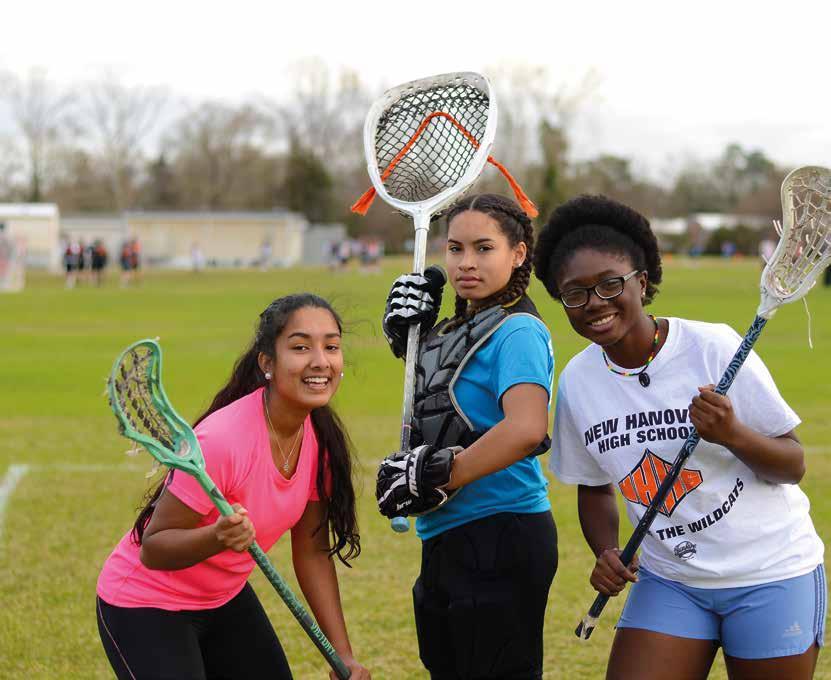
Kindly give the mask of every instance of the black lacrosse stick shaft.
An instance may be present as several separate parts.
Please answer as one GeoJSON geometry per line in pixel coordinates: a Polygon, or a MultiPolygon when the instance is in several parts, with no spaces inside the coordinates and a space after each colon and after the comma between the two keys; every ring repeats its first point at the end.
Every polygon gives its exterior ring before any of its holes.
{"type": "MultiPolygon", "coordinates": [[[[628,567],[649,530],[659,510],[664,504],[672,488],[700,440],[700,436],[694,428],[684,443],[673,464],[657,491],[620,555],[621,562],[628,567]]],[[[757,315],[754,320],[715,389],[716,394],[724,395],[732,384],[739,370],[748,356],[768,320],[757,315]]],[[[587,617],[577,625],[575,633],[579,638],[588,639],[594,628],[594,622],[601,614],[609,599],[608,595],[598,594],[589,610],[587,617]]]]}

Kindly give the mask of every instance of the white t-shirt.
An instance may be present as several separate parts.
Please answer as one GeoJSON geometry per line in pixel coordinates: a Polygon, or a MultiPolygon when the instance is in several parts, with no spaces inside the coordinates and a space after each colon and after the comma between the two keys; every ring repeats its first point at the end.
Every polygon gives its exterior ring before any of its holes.
{"type": "MultiPolygon", "coordinates": [[[[727,325],[670,318],[667,341],[646,371],[652,382],[644,389],[636,376],[619,376],[607,369],[599,346],[593,344],[574,357],[561,373],[556,410],[550,468],[562,482],[592,486],[614,484],[624,497],[631,522],[636,525],[693,427],[687,410],[699,386],[718,383],[742,338],[727,325]]],[[[824,549],[809,515],[809,501],[797,485],[766,483],[725,447],[701,440],[641,545],[641,564],[653,573],[694,587],[719,588],[747,586],[795,577],[809,572],[822,562],[824,549]]],[[[767,436],[782,436],[801,422],[782,398],[765,365],[755,352],[751,352],[728,393],[738,420],[767,436]]]]}

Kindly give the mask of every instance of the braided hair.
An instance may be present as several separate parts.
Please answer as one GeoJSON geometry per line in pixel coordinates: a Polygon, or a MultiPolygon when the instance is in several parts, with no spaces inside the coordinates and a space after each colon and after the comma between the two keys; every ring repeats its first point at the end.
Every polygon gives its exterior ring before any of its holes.
{"type": "MultiPolygon", "coordinates": [[[[446,215],[448,225],[459,214],[470,210],[480,212],[494,219],[499,226],[501,232],[506,236],[511,247],[515,247],[521,242],[525,243],[527,251],[523,264],[514,269],[508,282],[505,287],[481,301],[477,306],[477,310],[499,305],[505,305],[524,295],[530,283],[535,240],[533,226],[529,217],[513,200],[497,194],[484,193],[468,196],[458,201],[449,208],[446,215]]],[[[456,293],[454,320],[462,320],[469,316],[468,301],[456,293]]]]}
{"type": "Polygon", "coordinates": [[[541,231],[534,259],[534,272],[552,297],[558,298],[561,292],[558,287],[557,281],[564,266],[578,250],[586,248],[608,254],[621,255],[630,259],[635,269],[647,272],[647,282],[644,299],[644,305],[650,304],[658,292],[658,286],[662,279],[661,259],[656,238],[647,219],[635,210],[603,195],[581,195],[562,204],[553,211],[548,221],[541,231]]]}

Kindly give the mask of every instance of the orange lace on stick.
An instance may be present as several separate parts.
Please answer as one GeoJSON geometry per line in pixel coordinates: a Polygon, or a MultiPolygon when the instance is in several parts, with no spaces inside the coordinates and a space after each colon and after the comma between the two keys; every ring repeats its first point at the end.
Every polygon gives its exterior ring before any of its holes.
{"type": "MultiPolygon", "coordinates": [[[[478,149],[480,145],[477,139],[447,112],[434,112],[427,116],[410,139],[392,160],[381,175],[382,182],[386,180],[400,161],[408,152],[417,139],[432,120],[437,117],[442,117],[450,121],[468,140],[474,148],[478,149]]],[[[512,189],[520,205],[529,217],[534,218],[539,214],[535,205],[515,179],[505,167],[491,156],[488,156],[487,161],[496,167],[505,177],[512,189]]],[[[372,204],[376,195],[376,191],[373,186],[363,194],[351,207],[351,211],[364,216],[372,204]]]]}

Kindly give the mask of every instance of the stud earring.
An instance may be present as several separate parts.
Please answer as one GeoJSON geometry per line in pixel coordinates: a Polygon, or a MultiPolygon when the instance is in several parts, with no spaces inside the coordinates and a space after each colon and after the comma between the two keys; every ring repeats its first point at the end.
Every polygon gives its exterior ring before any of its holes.
{"type": "Polygon", "coordinates": [[[264,376],[266,380],[271,380],[272,376],[271,372],[267,372],[269,371],[265,372],[264,376]]]}
{"type": "Polygon", "coordinates": [[[342,371],[340,374],[341,379],[342,378],[344,377],[344,373],[342,371]]]}

